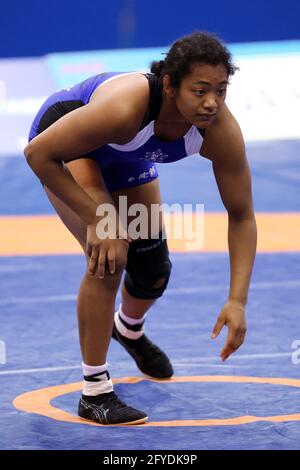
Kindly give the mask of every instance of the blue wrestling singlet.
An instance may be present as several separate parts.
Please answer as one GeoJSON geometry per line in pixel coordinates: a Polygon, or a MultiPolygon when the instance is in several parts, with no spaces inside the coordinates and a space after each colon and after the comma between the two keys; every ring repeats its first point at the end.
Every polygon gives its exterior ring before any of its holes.
{"type": "MultiPolygon", "coordinates": [[[[148,72],[145,76],[149,82],[150,91],[149,106],[139,131],[131,141],[121,145],[110,143],[94,150],[91,154],[77,157],[75,158],[91,158],[96,160],[101,169],[106,184],[109,191],[140,185],[157,178],[158,174],[155,163],[169,163],[199,152],[203,139],[201,130],[192,125],[185,136],[170,142],[165,142],[156,137],[154,131],[154,124],[159,114],[162,101],[162,87],[157,76],[148,72]]],[[[123,74],[115,71],[114,73],[104,73],[92,77],[74,86],[65,88],[50,96],[42,106],[35,118],[30,131],[29,141],[43,131],[61,117],[71,111],[88,103],[93,92],[105,82],[123,74]]]]}

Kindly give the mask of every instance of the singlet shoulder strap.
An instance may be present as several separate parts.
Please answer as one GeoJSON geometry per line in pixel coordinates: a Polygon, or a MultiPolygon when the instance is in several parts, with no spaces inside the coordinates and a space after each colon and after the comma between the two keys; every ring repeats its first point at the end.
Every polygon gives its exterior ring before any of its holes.
{"type": "Polygon", "coordinates": [[[197,128],[198,132],[200,133],[203,138],[204,138],[205,134],[205,128],[197,128]]]}
{"type": "Polygon", "coordinates": [[[142,123],[139,130],[141,130],[148,125],[151,121],[156,120],[159,114],[162,102],[162,86],[161,82],[158,77],[154,74],[150,73],[144,73],[145,77],[148,79],[150,91],[149,102],[147,111],[145,115],[142,123]]]}

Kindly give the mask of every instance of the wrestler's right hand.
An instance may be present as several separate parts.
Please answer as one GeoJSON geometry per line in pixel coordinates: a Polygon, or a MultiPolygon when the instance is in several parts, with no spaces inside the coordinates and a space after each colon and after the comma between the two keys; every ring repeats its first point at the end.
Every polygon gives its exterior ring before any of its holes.
{"type": "Polygon", "coordinates": [[[128,250],[130,239],[118,238],[117,233],[115,238],[99,238],[96,232],[97,223],[92,223],[87,226],[86,245],[86,253],[88,257],[88,275],[98,277],[103,280],[107,271],[111,276],[126,266],[128,250]]]}

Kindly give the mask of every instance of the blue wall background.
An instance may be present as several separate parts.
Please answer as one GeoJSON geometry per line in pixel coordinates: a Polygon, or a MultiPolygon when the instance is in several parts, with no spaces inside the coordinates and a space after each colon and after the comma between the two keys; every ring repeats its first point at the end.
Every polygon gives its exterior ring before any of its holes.
{"type": "Polygon", "coordinates": [[[73,0],[49,0],[45,2],[38,0],[2,0],[0,8],[0,57],[15,57],[38,56],[52,52],[78,51],[133,47],[151,47],[171,44],[177,37],[196,29],[204,29],[216,33],[227,42],[238,42],[300,39],[300,0],[253,0],[249,1],[227,0],[215,0],[211,2],[202,2],[198,0],[112,0],[103,1],[89,0],[85,1],[73,0]]]}

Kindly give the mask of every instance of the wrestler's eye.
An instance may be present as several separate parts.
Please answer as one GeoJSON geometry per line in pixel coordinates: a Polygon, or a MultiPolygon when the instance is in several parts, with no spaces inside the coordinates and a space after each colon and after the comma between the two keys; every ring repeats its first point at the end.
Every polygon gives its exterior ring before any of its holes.
{"type": "Polygon", "coordinates": [[[205,90],[194,90],[194,93],[198,96],[203,96],[205,94],[205,90]]]}

